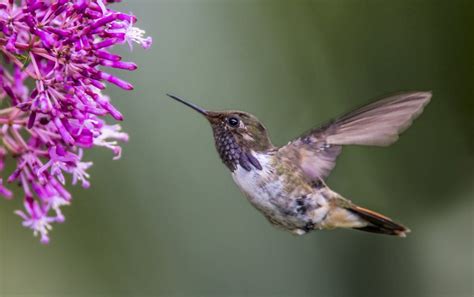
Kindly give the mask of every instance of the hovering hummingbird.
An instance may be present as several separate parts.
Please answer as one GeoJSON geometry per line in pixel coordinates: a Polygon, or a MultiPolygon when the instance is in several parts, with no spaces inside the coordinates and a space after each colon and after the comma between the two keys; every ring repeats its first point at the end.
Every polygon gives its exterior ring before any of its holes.
{"type": "Polygon", "coordinates": [[[168,96],[190,107],[200,113],[208,120],[212,127],[216,148],[222,161],[231,172],[234,181],[252,205],[258,209],[273,224],[298,235],[302,235],[314,230],[341,228],[350,228],[370,232],[405,237],[410,230],[404,226],[376,212],[359,206],[330,189],[324,181],[335,166],[336,159],[341,152],[343,145],[357,145],[388,146],[395,142],[401,133],[409,127],[414,119],[422,113],[423,109],[429,102],[432,96],[431,92],[409,92],[388,97],[361,107],[340,117],[330,121],[317,128],[308,131],[298,138],[281,147],[277,147],[273,145],[263,124],[254,116],[248,113],[236,110],[216,111],[209,111],[174,95],[168,96]]]}

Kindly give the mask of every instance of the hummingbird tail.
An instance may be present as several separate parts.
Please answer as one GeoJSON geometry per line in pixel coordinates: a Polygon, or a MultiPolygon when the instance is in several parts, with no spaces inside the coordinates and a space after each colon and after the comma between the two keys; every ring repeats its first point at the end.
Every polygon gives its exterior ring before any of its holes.
{"type": "Polygon", "coordinates": [[[406,234],[410,232],[408,228],[379,213],[359,206],[344,198],[337,193],[326,188],[326,196],[331,198],[328,210],[323,220],[320,224],[321,229],[347,228],[374,233],[389,235],[393,235],[401,237],[406,237],[406,234]]]}
{"type": "Polygon", "coordinates": [[[406,237],[406,234],[410,232],[410,230],[404,226],[395,222],[389,218],[385,216],[371,210],[354,205],[346,210],[348,210],[357,216],[367,224],[365,226],[357,227],[353,227],[353,229],[363,231],[382,234],[399,236],[400,237],[406,237]]]}

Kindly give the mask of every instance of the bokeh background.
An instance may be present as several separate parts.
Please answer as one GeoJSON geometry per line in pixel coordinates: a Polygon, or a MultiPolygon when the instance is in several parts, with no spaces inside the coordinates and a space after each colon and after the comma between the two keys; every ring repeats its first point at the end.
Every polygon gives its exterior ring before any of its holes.
{"type": "Polygon", "coordinates": [[[12,211],[20,207],[20,199],[0,202],[0,296],[329,296],[473,296],[474,107],[474,30],[474,1],[258,1],[190,1],[133,1],[118,4],[120,10],[133,12],[140,20],[138,25],[154,38],[154,46],[148,52],[136,47],[131,54],[125,46],[122,54],[140,65],[138,72],[120,74],[136,86],[131,94],[110,86],[109,93],[126,118],[122,125],[131,136],[120,161],[113,161],[110,151],[95,150],[87,156],[96,163],[91,172],[92,189],[75,188],[73,205],[65,209],[68,222],[54,227],[51,245],[43,246],[21,224],[12,211]],[[432,90],[435,97],[424,113],[396,144],[387,149],[359,147],[346,148],[328,181],[330,186],[354,201],[397,219],[414,231],[405,239],[342,230],[317,232],[301,238],[273,228],[242,196],[217,156],[208,124],[199,115],[167,98],[164,93],[173,92],[210,109],[239,109],[253,112],[267,125],[275,144],[282,144],[311,127],[382,95],[403,90],[432,90]]]}

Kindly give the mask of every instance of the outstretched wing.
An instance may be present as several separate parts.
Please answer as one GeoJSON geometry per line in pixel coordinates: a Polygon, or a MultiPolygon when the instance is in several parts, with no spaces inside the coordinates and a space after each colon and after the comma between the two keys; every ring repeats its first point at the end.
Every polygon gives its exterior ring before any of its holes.
{"type": "Polygon", "coordinates": [[[343,145],[360,145],[387,146],[395,142],[401,133],[409,127],[414,119],[422,113],[423,109],[429,102],[432,96],[431,92],[409,92],[388,97],[361,107],[304,134],[300,137],[280,148],[280,152],[285,154],[294,155],[301,169],[312,179],[320,178],[325,179],[334,167],[337,157],[340,153],[343,145]]]}

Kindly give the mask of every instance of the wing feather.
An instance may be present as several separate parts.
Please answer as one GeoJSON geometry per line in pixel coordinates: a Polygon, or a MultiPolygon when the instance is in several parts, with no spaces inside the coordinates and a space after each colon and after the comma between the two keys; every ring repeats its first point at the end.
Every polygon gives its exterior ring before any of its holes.
{"type": "Polygon", "coordinates": [[[334,127],[331,134],[327,136],[326,142],[330,144],[348,145],[346,144],[363,145],[388,146],[395,142],[400,134],[404,131],[412,124],[413,120],[421,114],[425,106],[429,103],[431,96],[431,92],[417,92],[401,94],[386,98],[367,105],[353,112],[351,112],[341,117],[332,123],[334,127]]]}
{"type": "Polygon", "coordinates": [[[409,92],[388,97],[363,106],[304,134],[280,149],[280,152],[299,156],[298,160],[300,168],[312,179],[321,178],[326,178],[334,168],[336,160],[341,151],[341,145],[362,145],[387,146],[395,142],[401,133],[411,125],[414,119],[420,115],[432,96],[431,92],[409,92]]]}

